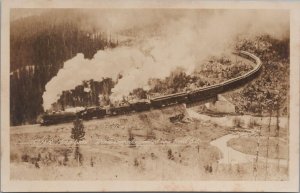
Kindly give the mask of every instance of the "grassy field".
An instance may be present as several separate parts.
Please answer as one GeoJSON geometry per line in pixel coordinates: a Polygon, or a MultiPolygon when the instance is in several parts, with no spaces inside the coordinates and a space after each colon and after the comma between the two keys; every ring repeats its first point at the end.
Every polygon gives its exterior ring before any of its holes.
{"type": "MultiPolygon", "coordinates": [[[[222,155],[217,147],[210,145],[211,141],[230,133],[232,128],[220,126],[210,121],[203,121],[189,118],[183,105],[167,109],[158,110],[137,114],[83,122],[86,134],[84,139],[79,146],[80,159],[75,159],[76,145],[70,137],[71,133],[72,123],[43,127],[38,125],[17,127],[11,128],[11,179],[22,180],[211,180],[223,179],[240,180],[265,179],[266,171],[261,169],[254,176],[252,163],[242,164],[217,164],[222,155]],[[174,123],[170,122],[169,118],[180,113],[186,114],[184,119],[174,123]],[[134,136],[134,140],[129,141],[129,134],[134,136]]],[[[271,175],[267,175],[269,179],[279,180],[286,179],[288,172],[286,168],[278,168],[270,164],[269,169],[271,175]]],[[[262,168],[265,166],[259,163],[258,168],[262,168]]]]}
{"type": "MultiPolygon", "coordinates": [[[[288,159],[288,145],[286,140],[282,139],[273,138],[261,137],[259,141],[260,141],[259,150],[258,149],[259,154],[257,155],[264,157],[280,159],[288,159]],[[278,143],[278,148],[277,146],[278,143]]],[[[252,147],[256,147],[258,139],[255,137],[241,137],[239,138],[231,139],[228,144],[231,147],[236,150],[247,154],[256,155],[257,153],[257,149],[252,147]]]]}

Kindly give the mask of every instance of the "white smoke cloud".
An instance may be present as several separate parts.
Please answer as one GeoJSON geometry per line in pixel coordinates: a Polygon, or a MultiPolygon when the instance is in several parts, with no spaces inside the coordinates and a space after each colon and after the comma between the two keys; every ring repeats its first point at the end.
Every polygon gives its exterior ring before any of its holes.
{"type": "Polygon", "coordinates": [[[84,59],[83,54],[77,54],[77,56],[69,60],[64,63],[64,67],[58,72],[57,76],[53,77],[46,85],[46,90],[43,95],[43,102],[44,109],[49,109],[53,103],[57,101],[64,90],[70,90],[81,84],[84,80],[88,80],[92,79],[100,81],[104,78],[109,77],[116,79],[120,72],[126,76],[126,71],[134,69],[139,67],[144,64],[146,59],[142,53],[138,50],[133,48],[123,47],[118,48],[106,50],[105,51],[101,50],[97,52],[92,60],[84,59]]]}
{"type": "Polygon", "coordinates": [[[112,98],[119,98],[127,95],[136,87],[146,88],[149,78],[163,78],[169,75],[171,71],[179,67],[184,69],[187,73],[191,73],[200,66],[203,60],[213,55],[217,56],[222,54],[231,52],[234,40],[239,36],[249,37],[264,34],[268,34],[278,38],[289,36],[289,13],[284,11],[248,10],[214,11],[193,10],[189,11],[166,11],[162,10],[148,11],[143,12],[142,10],[132,12],[121,10],[115,11],[96,12],[96,17],[90,17],[89,21],[90,25],[95,25],[98,29],[111,31],[115,33],[119,31],[131,29],[137,31],[134,42],[130,47],[123,46],[114,49],[102,50],[97,52],[92,60],[84,59],[82,53],[78,55],[65,63],[63,68],[58,73],[46,86],[46,90],[43,96],[44,104],[44,109],[49,109],[52,103],[56,102],[63,90],[69,90],[74,88],[85,80],[93,79],[99,81],[106,77],[110,77],[114,79],[121,73],[123,77],[119,79],[117,84],[113,90],[112,98]],[[154,30],[156,35],[151,34],[154,30]]]}

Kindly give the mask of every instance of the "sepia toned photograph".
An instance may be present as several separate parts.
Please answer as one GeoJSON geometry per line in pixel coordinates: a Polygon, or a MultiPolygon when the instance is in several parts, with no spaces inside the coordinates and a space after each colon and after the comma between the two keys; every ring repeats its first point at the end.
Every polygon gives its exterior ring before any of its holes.
{"type": "Polygon", "coordinates": [[[290,82],[291,74],[291,11],[286,9],[208,9],[196,8],[192,9],[178,8],[123,8],[11,8],[9,12],[9,63],[8,106],[9,158],[8,168],[10,181],[23,182],[82,181],[109,181],[119,183],[130,181],[140,182],[171,181],[192,181],[203,183],[212,181],[285,182],[291,180],[291,130],[300,128],[291,127],[291,88],[295,82],[290,82]]]}

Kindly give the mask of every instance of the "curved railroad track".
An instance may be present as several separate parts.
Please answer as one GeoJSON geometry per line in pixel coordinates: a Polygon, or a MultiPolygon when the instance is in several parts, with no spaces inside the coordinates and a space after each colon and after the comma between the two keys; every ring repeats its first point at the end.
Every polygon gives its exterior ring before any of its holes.
{"type": "Polygon", "coordinates": [[[64,122],[68,122],[72,121],[77,118],[79,118],[87,120],[95,118],[103,118],[109,116],[113,116],[131,113],[132,112],[140,112],[149,110],[153,108],[156,109],[163,108],[169,106],[185,103],[186,104],[191,104],[196,103],[200,101],[205,101],[214,98],[219,94],[238,87],[241,86],[250,81],[258,75],[262,67],[262,63],[260,59],[255,55],[245,51],[241,51],[233,53],[247,59],[251,61],[256,64],[254,68],[248,72],[240,76],[224,81],[220,83],[205,87],[196,89],[191,91],[183,92],[152,98],[148,100],[139,101],[134,103],[117,107],[111,107],[106,109],[99,107],[91,107],[77,113],[68,113],[64,112],[62,113],[46,114],[42,116],[41,125],[47,125],[56,124],[64,122]]]}

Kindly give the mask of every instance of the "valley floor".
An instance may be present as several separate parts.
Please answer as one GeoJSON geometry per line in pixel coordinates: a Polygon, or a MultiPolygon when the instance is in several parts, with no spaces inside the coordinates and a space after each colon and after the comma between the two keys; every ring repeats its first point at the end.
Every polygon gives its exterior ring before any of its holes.
{"type": "Polygon", "coordinates": [[[183,105],[161,110],[155,110],[144,113],[83,122],[86,134],[84,139],[79,146],[79,159],[75,159],[76,146],[70,137],[71,133],[72,123],[43,127],[38,125],[15,127],[11,127],[11,179],[16,180],[288,180],[288,142],[287,138],[288,128],[283,117],[281,121],[279,137],[274,137],[275,124],[273,120],[269,131],[267,118],[261,118],[261,122],[257,121],[256,125],[250,127],[247,123],[248,118],[239,117],[242,123],[236,126],[233,117],[211,117],[199,114],[193,109],[186,109],[183,105]],[[171,123],[169,118],[182,112],[186,117],[175,123],[171,123]],[[270,143],[261,143],[257,148],[257,141],[266,141],[270,143]],[[134,140],[129,141],[129,134],[134,136],[134,140]],[[256,155],[258,149],[258,158],[256,155]]]}

